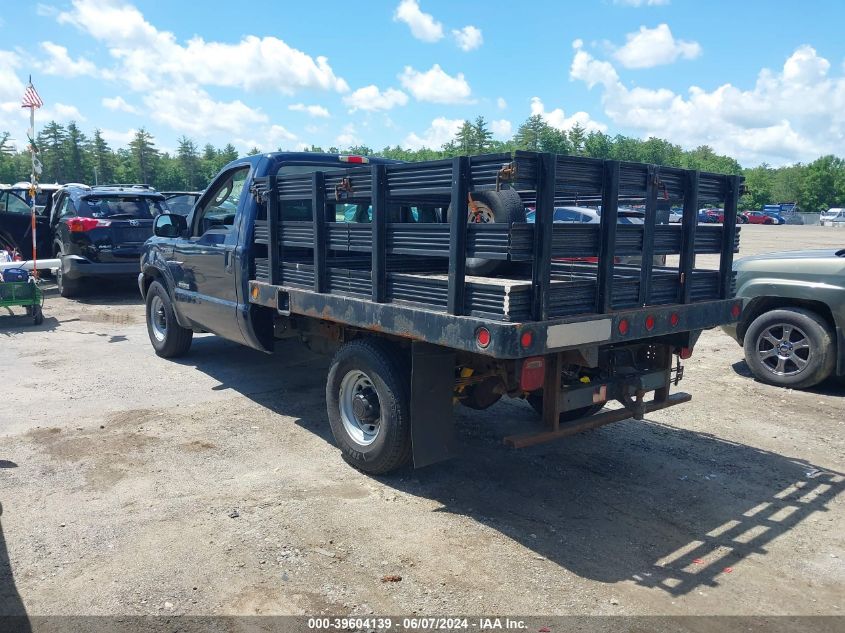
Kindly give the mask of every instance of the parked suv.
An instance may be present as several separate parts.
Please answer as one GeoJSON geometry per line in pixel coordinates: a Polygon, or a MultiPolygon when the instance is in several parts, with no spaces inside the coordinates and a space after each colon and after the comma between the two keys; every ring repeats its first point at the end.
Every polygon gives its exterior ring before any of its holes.
{"type": "Polygon", "coordinates": [[[746,361],[752,373],[761,381],[783,387],[802,388],[812,387],[832,375],[845,376],[845,249],[783,252],[744,258],[735,262],[737,296],[745,299],[745,306],[739,323],[722,326],[724,330],[744,347],[746,361]]]}
{"type": "Polygon", "coordinates": [[[139,259],[143,244],[152,234],[153,219],[159,214],[167,212],[164,196],[147,185],[115,185],[91,187],[80,185],[66,185],[55,194],[50,224],[54,256],[62,261],[56,276],[59,293],[66,298],[79,294],[85,277],[136,277],[140,270],[139,259]]]}

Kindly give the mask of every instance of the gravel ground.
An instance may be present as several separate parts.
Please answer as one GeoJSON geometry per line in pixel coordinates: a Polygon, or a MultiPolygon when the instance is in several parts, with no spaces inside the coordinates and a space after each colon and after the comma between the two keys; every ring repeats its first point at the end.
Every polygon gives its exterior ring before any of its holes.
{"type": "MultiPolygon", "coordinates": [[[[176,363],[156,358],[148,342],[138,292],[131,286],[105,286],[79,302],[48,295],[45,324],[35,329],[22,317],[0,317],[0,366],[4,367],[0,416],[0,611],[32,614],[550,614],[842,614],[845,579],[842,490],[845,485],[845,386],[834,382],[804,393],[761,385],[750,378],[739,347],[719,330],[704,333],[681,386],[695,396],[691,403],[543,446],[513,452],[502,445],[500,437],[537,421],[527,404],[510,400],[483,412],[456,411],[463,454],[450,462],[381,479],[365,476],[347,467],[332,444],[323,398],[327,361],[290,342],[270,357],[210,336],[197,337],[190,355],[176,363]]],[[[743,227],[743,254],[798,247],[845,246],[845,231],[812,227],[743,227]]]]}

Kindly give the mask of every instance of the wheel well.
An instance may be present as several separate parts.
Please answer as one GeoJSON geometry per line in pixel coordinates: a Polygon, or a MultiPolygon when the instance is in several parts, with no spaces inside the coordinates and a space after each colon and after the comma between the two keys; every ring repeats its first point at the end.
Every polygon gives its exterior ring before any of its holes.
{"type": "Polygon", "coordinates": [[[166,287],[166,283],[163,276],[159,270],[155,268],[149,268],[144,271],[143,286],[143,290],[145,297],[150,286],[153,281],[158,280],[166,287]]]}
{"type": "Polygon", "coordinates": [[[744,342],[745,333],[752,322],[763,313],[776,309],[794,307],[803,308],[813,311],[825,320],[832,330],[835,330],[836,326],[831,309],[824,302],[785,297],[758,297],[751,300],[743,312],[743,318],[737,329],[737,333],[740,343],[744,342]]]}

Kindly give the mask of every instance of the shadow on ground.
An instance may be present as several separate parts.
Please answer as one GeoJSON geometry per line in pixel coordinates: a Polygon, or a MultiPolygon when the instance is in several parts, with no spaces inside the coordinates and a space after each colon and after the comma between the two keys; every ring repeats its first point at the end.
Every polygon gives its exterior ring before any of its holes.
{"type": "MultiPolygon", "coordinates": [[[[831,377],[813,388],[802,390],[811,393],[815,393],[820,395],[839,396],[845,396],[845,377],[831,377]]],[[[736,374],[758,382],[752,373],[745,360],[741,360],[732,364],[732,368],[736,374]]]]}
{"type": "Polygon", "coordinates": [[[25,608],[17,589],[15,583],[4,535],[2,522],[3,507],[0,503],[0,631],[7,624],[14,623],[14,630],[24,632],[30,630],[25,608]]]}
{"type": "MultiPolygon", "coordinates": [[[[439,502],[441,512],[467,516],[494,529],[579,576],[607,583],[629,580],[677,596],[718,584],[720,575],[729,573],[751,554],[766,555],[769,543],[821,511],[845,488],[845,477],[818,465],[684,428],[683,407],[676,409],[677,427],[650,420],[622,422],[555,443],[516,452],[503,447],[500,437],[538,422],[528,406],[515,400],[480,412],[455,410],[462,451],[459,458],[417,471],[409,470],[378,480],[405,493],[439,502]]],[[[221,381],[218,389],[231,389],[280,414],[297,418],[297,423],[332,443],[325,411],[324,394],[327,362],[292,342],[279,344],[276,356],[265,355],[213,337],[201,337],[183,362],[221,381]]]]}

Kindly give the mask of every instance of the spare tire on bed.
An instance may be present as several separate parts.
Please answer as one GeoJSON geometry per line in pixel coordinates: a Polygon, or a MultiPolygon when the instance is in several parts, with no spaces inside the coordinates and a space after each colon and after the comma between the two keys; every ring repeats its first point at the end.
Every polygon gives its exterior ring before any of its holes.
{"type": "MultiPolygon", "coordinates": [[[[526,216],[524,205],[519,195],[514,189],[503,189],[499,191],[484,191],[472,192],[470,196],[473,202],[472,210],[467,202],[466,209],[469,223],[496,223],[509,225],[513,223],[525,222],[526,216]]],[[[485,276],[503,272],[510,262],[503,260],[493,260],[482,258],[467,257],[466,262],[466,271],[467,275],[485,276]]],[[[452,209],[451,204],[447,210],[447,219],[451,218],[452,209]]]]}

